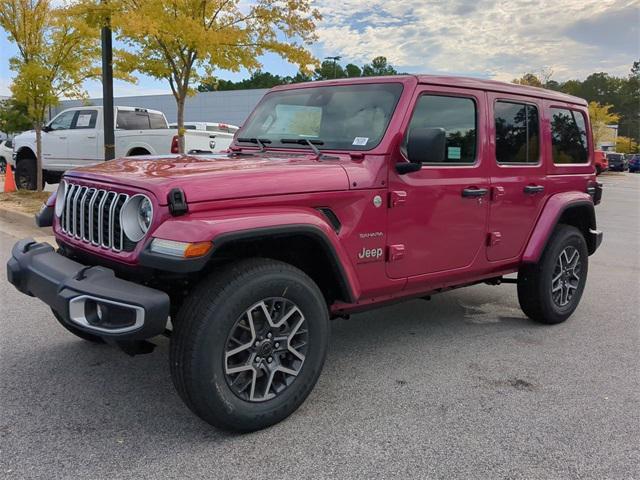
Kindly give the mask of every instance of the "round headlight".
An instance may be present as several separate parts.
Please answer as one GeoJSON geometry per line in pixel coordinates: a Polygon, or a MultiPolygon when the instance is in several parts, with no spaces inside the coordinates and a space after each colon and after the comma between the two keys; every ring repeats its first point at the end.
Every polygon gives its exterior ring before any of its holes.
{"type": "Polygon", "coordinates": [[[64,209],[65,203],[65,199],[67,188],[67,184],[64,180],[60,180],[56,195],[55,206],[55,215],[60,218],[64,209]]]}
{"type": "Polygon", "coordinates": [[[140,241],[148,231],[153,219],[153,207],[149,198],[144,195],[138,194],[129,198],[121,210],[120,215],[120,219],[123,230],[128,239],[134,242],[140,241]]]}
{"type": "Polygon", "coordinates": [[[138,220],[140,227],[145,234],[147,232],[151,224],[153,214],[153,210],[152,205],[149,199],[145,197],[139,204],[138,213],[138,220]]]}

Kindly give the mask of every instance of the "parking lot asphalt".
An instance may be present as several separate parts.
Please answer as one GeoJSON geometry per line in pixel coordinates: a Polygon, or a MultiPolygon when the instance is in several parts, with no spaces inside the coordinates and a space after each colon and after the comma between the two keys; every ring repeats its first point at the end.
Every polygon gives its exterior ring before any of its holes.
{"type": "MultiPolygon", "coordinates": [[[[605,233],[604,245],[591,259],[588,283],[580,307],[567,323],[544,327],[526,319],[519,308],[514,285],[471,287],[434,296],[431,301],[415,300],[333,322],[329,354],[323,373],[313,393],[295,414],[276,426],[253,434],[241,435],[219,432],[192,415],[175,394],[168,372],[168,340],[160,338],[158,348],[150,355],[129,357],[112,348],[87,344],[64,331],[41,302],[19,294],[1,275],[0,290],[0,478],[141,479],[174,478],[384,478],[625,479],[640,478],[640,330],[638,301],[640,292],[640,175],[606,174],[600,177],[605,186],[603,203],[597,209],[599,226],[605,233]]],[[[0,223],[0,261],[5,262],[15,239],[0,223]]]]}

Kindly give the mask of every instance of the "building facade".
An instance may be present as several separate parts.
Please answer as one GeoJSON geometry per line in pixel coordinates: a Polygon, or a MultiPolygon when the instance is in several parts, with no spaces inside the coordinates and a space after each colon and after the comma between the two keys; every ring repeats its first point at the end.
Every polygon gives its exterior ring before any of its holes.
{"type": "MultiPolygon", "coordinates": [[[[206,92],[199,92],[192,96],[187,98],[185,105],[185,121],[214,122],[226,123],[241,126],[256,105],[268,90],[264,89],[253,89],[249,90],[241,90],[206,92]]],[[[170,123],[177,122],[177,111],[176,102],[172,94],[163,95],[147,95],[123,97],[115,97],[114,106],[128,106],[152,109],[162,111],[170,123]]],[[[86,105],[102,105],[102,98],[75,100],[64,100],[56,107],[51,110],[51,117],[63,110],[72,107],[86,105]]]]}

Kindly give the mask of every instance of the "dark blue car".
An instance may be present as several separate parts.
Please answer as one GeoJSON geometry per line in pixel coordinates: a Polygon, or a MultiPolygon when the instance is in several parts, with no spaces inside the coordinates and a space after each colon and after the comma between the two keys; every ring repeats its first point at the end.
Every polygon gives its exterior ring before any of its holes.
{"type": "Polygon", "coordinates": [[[628,169],[628,164],[625,158],[625,155],[621,153],[606,153],[607,158],[609,167],[608,170],[611,171],[618,171],[623,172],[628,169]]]}
{"type": "Polygon", "coordinates": [[[640,172],[640,154],[632,154],[634,155],[629,156],[628,164],[629,172],[634,173],[640,172]]]}

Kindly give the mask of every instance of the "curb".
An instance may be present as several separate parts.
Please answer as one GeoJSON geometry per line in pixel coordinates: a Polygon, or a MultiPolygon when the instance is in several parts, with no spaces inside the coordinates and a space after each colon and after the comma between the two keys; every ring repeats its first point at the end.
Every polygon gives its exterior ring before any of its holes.
{"type": "Polygon", "coordinates": [[[30,214],[13,210],[9,210],[4,208],[0,205],[0,219],[9,221],[13,223],[17,223],[25,227],[31,227],[36,228],[34,214],[30,214]]]}

